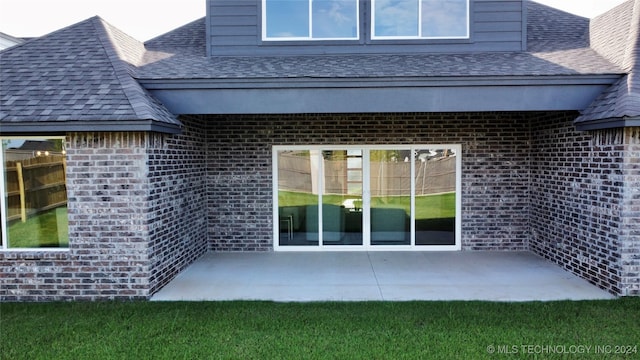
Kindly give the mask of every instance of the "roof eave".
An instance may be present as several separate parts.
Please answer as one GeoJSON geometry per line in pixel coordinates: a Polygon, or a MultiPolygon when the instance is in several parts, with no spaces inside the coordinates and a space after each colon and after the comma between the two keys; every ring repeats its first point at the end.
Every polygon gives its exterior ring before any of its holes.
{"type": "Polygon", "coordinates": [[[16,122],[2,122],[2,135],[43,134],[62,134],[70,132],[153,132],[171,134],[181,134],[181,126],[177,124],[173,124],[149,120],[135,120],[131,121],[46,121],[30,122],[26,121],[16,122]]]}
{"type": "Polygon", "coordinates": [[[463,112],[486,111],[534,111],[583,110],[600,94],[620,77],[616,74],[602,75],[485,77],[408,77],[386,78],[303,78],[285,79],[281,78],[227,79],[141,79],[140,83],[167,107],[174,114],[207,114],[338,113],[405,112],[463,112]]]}
{"type": "Polygon", "coordinates": [[[602,119],[593,120],[574,123],[578,131],[584,131],[603,130],[616,128],[633,127],[640,127],[640,116],[626,116],[622,117],[613,117],[602,119]]]}

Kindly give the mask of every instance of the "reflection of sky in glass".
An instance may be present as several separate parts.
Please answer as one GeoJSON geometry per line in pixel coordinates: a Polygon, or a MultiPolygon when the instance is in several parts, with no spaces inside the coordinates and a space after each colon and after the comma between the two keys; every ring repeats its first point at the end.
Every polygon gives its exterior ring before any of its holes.
{"type": "Polygon", "coordinates": [[[353,0],[314,0],[312,12],[313,34],[313,38],[352,38],[357,36],[357,2],[353,0]]]}
{"type": "Polygon", "coordinates": [[[308,9],[309,3],[307,0],[266,0],[266,25],[267,37],[273,38],[276,37],[309,37],[308,9]]]}
{"type": "Polygon", "coordinates": [[[422,37],[467,37],[467,4],[466,0],[422,0],[422,37]]]}
{"type": "Polygon", "coordinates": [[[418,1],[414,0],[377,0],[375,3],[375,36],[418,36],[418,1]]]}
{"type": "Polygon", "coordinates": [[[19,139],[10,139],[8,140],[3,140],[3,145],[7,145],[6,146],[7,149],[18,148],[22,146],[26,141],[27,140],[19,139]]]}
{"type": "Polygon", "coordinates": [[[268,38],[357,38],[357,0],[266,0],[266,34],[268,38]],[[309,34],[309,6],[312,6],[312,30],[312,34],[309,34]]]}
{"type": "Polygon", "coordinates": [[[374,36],[381,37],[457,37],[468,37],[467,22],[467,0],[376,0],[374,10],[375,23],[374,36]],[[422,6],[422,18],[419,20],[419,5],[420,1],[422,6]],[[422,34],[418,33],[418,25],[420,21],[422,34]]]}

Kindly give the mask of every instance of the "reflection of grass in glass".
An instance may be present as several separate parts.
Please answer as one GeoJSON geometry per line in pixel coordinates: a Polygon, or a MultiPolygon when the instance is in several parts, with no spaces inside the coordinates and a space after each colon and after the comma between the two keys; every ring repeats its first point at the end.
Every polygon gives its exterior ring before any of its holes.
{"type": "Polygon", "coordinates": [[[9,223],[8,230],[9,244],[11,248],[28,248],[51,247],[68,247],[69,240],[68,237],[68,219],[66,207],[60,207],[29,217],[24,224],[19,220],[9,223]]]}
{"type": "Polygon", "coordinates": [[[278,193],[278,207],[299,206],[312,205],[318,203],[318,196],[313,194],[301,192],[284,191],[280,190],[278,193]]]}
{"type": "MultiPolygon", "coordinates": [[[[449,218],[455,217],[455,193],[438,194],[418,196],[415,198],[416,206],[416,219],[426,219],[449,218]]],[[[293,206],[299,206],[317,204],[318,196],[314,194],[298,192],[279,191],[278,201],[279,201],[278,207],[293,206]]],[[[371,199],[372,207],[379,208],[403,208],[409,215],[410,203],[410,196],[390,196],[388,197],[375,197],[371,199]]],[[[336,195],[323,195],[323,203],[330,204],[341,205],[345,199],[353,198],[355,197],[336,195]]]]}
{"type": "MultiPolygon", "coordinates": [[[[450,218],[455,217],[455,193],[443,193],[445,194],[424,195],[415,197],[416,220],[425,219],[450,218]]],[[[379,208],[403,208],[407,214],[409,214],[410,204],[410,196],[390,196],[388,197],[376,197],[372,198],[372,207],[379,208]]]]}
{"type": "Polygon", "coordinates": [[[455,201],[456,197],[455,193],[447,193],[443,194],[416,196],[416,219],[424,219],[447,218],[454,218],[456,213],[455,201]]]}

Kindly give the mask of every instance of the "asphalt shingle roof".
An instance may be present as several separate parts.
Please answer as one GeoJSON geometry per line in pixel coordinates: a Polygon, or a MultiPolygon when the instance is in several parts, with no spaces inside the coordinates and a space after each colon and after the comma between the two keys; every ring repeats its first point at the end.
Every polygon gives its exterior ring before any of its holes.
{"type": "Polygon", "coordinates": [[[149,121],[163,123],[171,127],[180,127],[179,121],[147,92],[134,78],[136,69],[134,65],[145,52],[144,46],[108,24],[97,16],[45,36],[31,40],[0,53],[0,124],[27,122],[130,121],[149,121]]]}
{"type": "Polygon", "coordinates": [[[608,59],[622,68],[627,74],[601,94],[576,120],[576,124],[581,124],[608,119],[640,119],[640,0],[630,0],[594,19],[592,23],[591,39],[592,47],[608,59]]]}
{"type": "Polygon", "coordinates": [[[151,122],[178,129],[181,123],[140,84],[152,80],[183,80],[187,79],[222,80],[271,79],[283,82],[293,79],[318,78],[368,78],[373,79],[427,77],[522,76],[529,77],[587,75],[625,75],[585,111],[578,121],[588,121],[608,116],[623,116],[640,113],[638,97],[640,85],[637,71],[639,59],[640,0],[630,0],[594,21],[528,1],[528,24],[527,51],[494,53],[353,55],[291,56],[238,56],[206,57],[206,19],[200,19],[142,44],[96,17],[0,52],[0,125],[18,123],[85,122],[89,127],[93,121],[120,123],[151,122]]]}
{"type": "Polygon", "coordinates": [[[139,77],[144,80],[179,79],[259,79],[327,78],[439,77],[460,76],[547,76],[562,75],[619,74],[624,73],[620,68],[589,47],[589,19],[574,15],[533,2],[528,2],[528,52],[437,54],[333,55],[311,56],[241,56],[207,57],[204,42],[187,41],[191,38],[204,39],[206,23],[204,18],[196,21],[147,43],[147,52],[139,69],[139,77]]]}

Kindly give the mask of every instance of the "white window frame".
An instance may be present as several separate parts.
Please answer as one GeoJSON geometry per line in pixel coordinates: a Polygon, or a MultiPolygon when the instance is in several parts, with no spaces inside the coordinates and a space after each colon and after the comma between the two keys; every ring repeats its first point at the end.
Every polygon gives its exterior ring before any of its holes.
{"type": "MultiPolygon", "coordinates": [[[[272,197],[273,241],[274,251],[290,252],[303,251],[433,251],[460,251],[462,246],[461,227],[462,189],[461,185],[462,175],[462,146],[458,144],[397,144],[393,145],[346,145],[342,146],[336,145],[298,145],[290,146],[280,145],[272,146],[272,197]],[[304,150],[317,151],[320,158],[323,150],[363,150],[363,187],[368,190],[370,180],[369,165],[371,150],[410,150],[412,155],[411,162],[411,214],[410,245],[370,245],[370,193],[363,194],[363,204],[365,211],[363,222],[363,245],[325,245],[322,240],[322,212],[319,207],[319,236],[318,245],[308,246],[297,246],[287,245],[281,246],[279,242],[280,234],[280,228],[278,202],[278,152],[288,150],[304,150]],[[416,150],[438,150],[440,149],[451,149],[456,151],[456,179],[455,190],[456,194],[455,205],[455,245],[415,245],[415,191],[416,187],[415,180],[415,156],[416,150]]],[[[322,172],[318,172],[318,186],[322,189],[322,172]]],[[[322,207],[322,192],[319,192],[318,206],[322,207]]]]}
{"type": "Polygon", "coordinates": [[[309,4],[308,17],[309,28],[308,30],[309,36],[305,37],[267,37],[267,17],[266,4],[267,0],[261,0],[262,34],[262,40],[271,42],[284,41],[356,41],[360,39],[360,0],[353,0],[356,4],[356,37],[324,38],[313,38],[313,0],[308,0],[309,4]]]}
{"type": "MultiPolygon", "coordinates": [[[[0,183],[0,208],[2,211],[0,215],[0,224],[2,239],[1,237],[0,252],[70,252],[70,246],[65,248],[42,247],[26,248],[8,248],[8,233],[6,217],[7,213],[5,182],[6,182],[4,152],[2,148],[0,148],[0,168],[1,174],[0,183]]],[[[45,135],[43,136],[0,136],[0,141],[9,140],[47,140],[52,139],[65,141],[65,136],[51,136],[45,135]]],[[[67,187],[67,197],[68,195],[68,184],[67,187]]]]}
{"type": "Polygon", "coordinates": [[[418,35],[414,36],[376,36],[375,32],[376,22],[376,10],[375,2],[378,0],[371,0],[371,40],[427,40],[432,39],[436,40],[441,39],[470,39],[470,0],[466,0],[466,36],[440,36],[436,37],[428,36],[422,36],[422,0],[414,0],[418,2],[418,35]]]}

